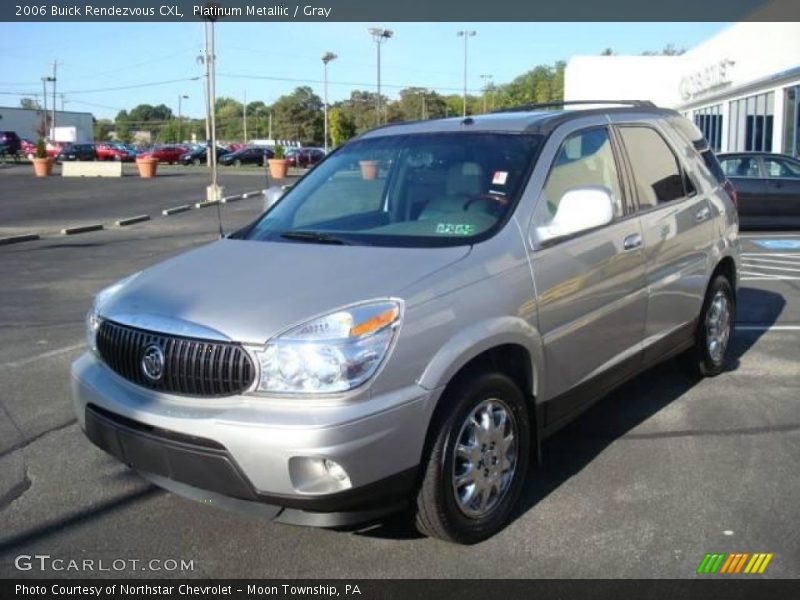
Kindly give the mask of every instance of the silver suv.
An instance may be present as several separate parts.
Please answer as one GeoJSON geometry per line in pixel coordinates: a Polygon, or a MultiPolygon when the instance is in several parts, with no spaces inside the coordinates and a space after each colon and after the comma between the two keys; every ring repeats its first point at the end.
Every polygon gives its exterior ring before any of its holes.
{"type": "Polygon", "coordinates": [[[349,526],[408,508],[420,532],[459,543],[473,543],[491,536],[506,524],[542,442],[611,389],[655,363],[681,353],[704,376],[722,372],[735,315],[739,242],[733,194],[700,132],[679,114],[639,101],[582,109],[538,106],[475,117],[392,124],[371,131],[340,147],[297,183],[251,225],[229,236],[134,274],[99,293],[87,318],[88,351],[71,367],[75,412],[90,440],[160,486],[187,497],[285,522],[331,527],[349,526]]]}

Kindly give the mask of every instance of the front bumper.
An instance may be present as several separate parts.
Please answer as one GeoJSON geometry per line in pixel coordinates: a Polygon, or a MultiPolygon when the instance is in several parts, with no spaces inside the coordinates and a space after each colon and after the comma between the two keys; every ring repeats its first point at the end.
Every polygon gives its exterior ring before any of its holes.
{"type": "Polygon", "coordinates": [[[402,507],[412,491],[436,395],[416,385],[370,399],[333,402],[311,405],[304,399],[282,400],[242,396],[219,399],[172,396],[139,387],[118,376],[89,352],[77,360],[72,366],[72,395],[76,414],[88,437],[100,447],[142,473],[148,479],[183,496],[235,510],[257,513],[284,521],[333,527],[371,518],[402,507]],[[340,464],[348,474],[353,487],[339,492],[318,494],[299,491],[289,463],[293,457],[329,458],[340,464]]]}

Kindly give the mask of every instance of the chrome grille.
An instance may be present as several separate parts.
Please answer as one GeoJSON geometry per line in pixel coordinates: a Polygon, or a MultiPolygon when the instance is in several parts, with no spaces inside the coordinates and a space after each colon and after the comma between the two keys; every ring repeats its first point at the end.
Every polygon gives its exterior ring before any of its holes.
{"type": "Polygon", "coordinates": [[[97,350],[104,362],[119,375],[141,386],[176,394],[212,397],[232,395],[244,392],[252,385],[255,375],[255,367],[248,353],[239,344],[173,336],[129,327],[110,321],[103,321],[97,332],[97,350]],[[164,357],[163,374],[157,382],[145,376],[142,364],[144,353],[153,344],[159,345],[164,357]]]}

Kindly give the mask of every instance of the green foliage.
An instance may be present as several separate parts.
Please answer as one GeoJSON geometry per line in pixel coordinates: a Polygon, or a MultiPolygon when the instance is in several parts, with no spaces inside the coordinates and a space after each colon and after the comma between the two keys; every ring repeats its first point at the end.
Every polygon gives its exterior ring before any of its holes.
{"type": "Polygon", "coordinates": [[[114,130],[114,123],[109,119],[98,119],[93,121],[93,136],[95,141],[106,141],[110,139],[110,132],[114,130]]]}
{"type": "Polygon", "coordinates": [[[279,160],[284,158],[285,156],[285,150],[283,146],[279,144],[274,147],[274,158],[279,160]]]}
{"type": "Polygon", "coordinates": [[[272,106],[273,116],[273,134],[276,139],[287,139],[299,141],[305,144],[322,145],[324,128],[322,100],[307,86],[297,87],[291,94],[281,96],[272,106]]]}
{"type": "Polygon", "coordinates": [[[37,141],[35,151],[35,157],[40,159],[47,158],[46,146],[43,138],[39,138],[37,141]]]}
{"type": "Polygon", "coordinates": [[[333,147],[339,146],[356,134],[356,129],[355,125],[348,115],[346,115],[342,108],[338,106],[334,106],[333,108],[329,109],[328,114],[329,125],[328,127],[330,139],[333,147]]]}

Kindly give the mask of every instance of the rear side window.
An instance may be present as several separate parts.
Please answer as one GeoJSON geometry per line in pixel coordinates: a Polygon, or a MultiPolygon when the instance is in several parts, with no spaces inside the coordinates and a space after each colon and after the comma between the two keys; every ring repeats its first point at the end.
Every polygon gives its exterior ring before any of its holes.
{"type": "Polygon", "coordinates": [[[766,171],[768,177],[781,178],[800,178],[800,163],[797,163],[782,159],[774,158],[764,158],[764,164],[766,171]]]}
{"type": "Polygon", "coordinates": [[[626,148],[634,173],[640,208],[646,209],[687,196],[684,186],[685,182],[677,158],[659,133],[652,128],[639,126],[633,127],[620,127],[620,133],[626,148]]]}

